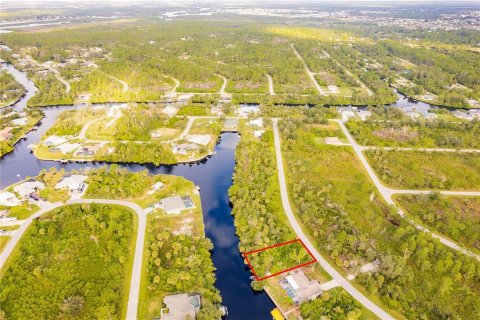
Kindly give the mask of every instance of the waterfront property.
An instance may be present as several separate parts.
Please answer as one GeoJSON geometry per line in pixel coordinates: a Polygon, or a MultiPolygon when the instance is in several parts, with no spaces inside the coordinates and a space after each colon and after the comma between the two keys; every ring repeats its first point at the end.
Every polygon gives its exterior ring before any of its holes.
{"type": "Polygon", "coordinates": [[[87,186],[85,182],[87,180],[87,176],[85,175],[71,175],[62,179],[55,187],[57,189],[66,189],[72,192],[81,192],[86,189],[87,186]]]}
{"type": "Polygon", "coordinates": [[[161,310],[161,320],[186,320],[184,319],[195,320],[196,318],[196,313],[200,310],[201,304],[200,295],[190,295],[186,293],[172,295],[164,297],[164,303],[167,307],[161,310]]]}
{"type": "Polygon", "coordinates": [[[322,287],[318,281],[308,279],[306,275],[300,270],[296,270],[284,278],[280,280],[280,284],[287,294],[291,297],[295,304],[299,304],[302,302],[312,300],[320,296],[323,291],[322,287]]]}
{"type": "Polygon", "coordinates": [[[176,195],[178,196],[174,196],[162,199],[159,204],[159,207],[163,209],[167,214],[177,214],[184,210],[194,208],[195,206],[192,200],[189,196],[180,196],[176,195]]]}

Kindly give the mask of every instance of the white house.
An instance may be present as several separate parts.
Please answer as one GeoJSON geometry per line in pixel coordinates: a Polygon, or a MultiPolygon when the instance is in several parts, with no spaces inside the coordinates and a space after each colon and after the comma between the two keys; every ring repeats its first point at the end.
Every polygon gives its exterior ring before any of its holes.
{"type": "Polygon", "coordinates": [[[18,119],[13,119],[11,122],[13,125],[18,126],[26,125],[27,123],[27,118],[16,118],[18,119]]]}
{"type": "Polygon", "coordinates": [[[211,140],[211,136],[207,134],[192,134],[186,136],[185,139],[186,140],[189,142],[197,144],[204,146],[208,145],[208,144],[211,140]]]}
{"type": "Polygon", "coordinates": [[[85,182],[87,178],[87,176],[83,175],[72,175],[62,179],[55,187],[57,189],[67,189],[71,191],[82,191],[84,190],[86,186],[85,182]]]}
{"type": "Polygon", "coordinates": [[[0,205],[7,206],[16,206],[21,204],[20,200],[12,193],[8,191],[4,191],[0,193],[0,205]]]}
{"type": "Polygon", "coordinates": [[[45,188],[45,186],[42,182],[38,181],[29,181],[17,185],[13,188],[15,192],[19,194],[22,198],[28,198],[30,194],[43,189],[45,188]]]}
{"type": "Polygon", "coordinates": [[[160,181],[158,182],[157,182],[152,186],[151,190],[148,191],[147,194],[152,194],[158,190],[161,190],[159,189],[163,188],[164,184],[160,181]]]}
{"type": "Polygon", "coordinates": [[[261,118],[256,118],[258,119],[254,119],[250,121],[249,121],[248,125],[251,126],[263,127],[263,119],[261,118]]]}
{"type": "Polygon", "coordinates": [[[66,142],[66,138],[62,136],[53,135],[51,136],[50,136],[42,143],[46,146],[56,146],[65,142],[66,142]]]}

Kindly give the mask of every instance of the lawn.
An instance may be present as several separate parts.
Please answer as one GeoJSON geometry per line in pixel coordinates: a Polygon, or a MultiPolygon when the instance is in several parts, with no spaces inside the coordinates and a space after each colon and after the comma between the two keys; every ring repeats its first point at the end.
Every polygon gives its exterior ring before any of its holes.
{"type": "Polygon", "coordinates": [[[125,318],[130,275],[132,264],[136,220],[128,209],[116,206],[94,204],[96,205],[72,205],[59,208],[34,221],[23,237],[0,281],[0,303],[7,318],[23,319],[42,318],[88,319],[95,318],[125,318]]]}
{"type": "Polygon", "coordinates": [[[386,184],[394,188],[407,189],[464,190],[480,190],[480,154],[472,153],[434,152],[410,151],[396,151],[374,150],[366,150],[365,155],[381,180],[386,184]]]}
{"type": "Polygon", "coordinates": [[[480,198],[470,197],[459,197],[443,196],[436,194],[431,195],[396,195],[395,199],[407,214],[418,220],[424,225],[431,229],[480,254],[480,198]]]}

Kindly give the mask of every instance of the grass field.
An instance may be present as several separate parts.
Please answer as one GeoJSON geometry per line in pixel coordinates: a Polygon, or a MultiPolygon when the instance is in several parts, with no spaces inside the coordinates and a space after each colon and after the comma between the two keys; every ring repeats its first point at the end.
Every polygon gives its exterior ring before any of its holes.
{"type": "Polygon", "coordinates": [[[393,188],[412,189],[475,190],[480,190],[480,154],[472,153],[434,152],[410,151],[399,151],[369,150],[364,153],[382,181],[393,188]]]}

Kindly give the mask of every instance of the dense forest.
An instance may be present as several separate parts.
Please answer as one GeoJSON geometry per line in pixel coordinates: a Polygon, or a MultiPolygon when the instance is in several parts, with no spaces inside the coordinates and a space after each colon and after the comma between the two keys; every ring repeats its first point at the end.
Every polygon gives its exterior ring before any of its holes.
{"type": "Polygon", "coordinates": [[[130,211],[117,206],[92,204],[93,205],[73,205],[61,207],[34,221],[21,241],[18,249],[0,281],[0,305],[6,319],[93,319],[122,319],[126,311],[125,298],[128,294],[131,265],[133,253],[131,249],[134,236],[134,220],[130,211]]]}

